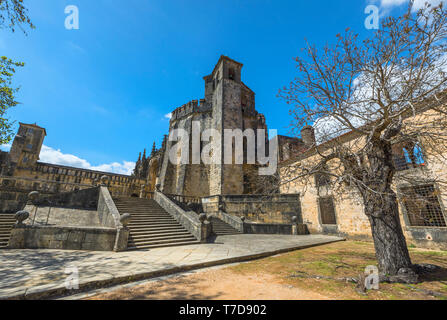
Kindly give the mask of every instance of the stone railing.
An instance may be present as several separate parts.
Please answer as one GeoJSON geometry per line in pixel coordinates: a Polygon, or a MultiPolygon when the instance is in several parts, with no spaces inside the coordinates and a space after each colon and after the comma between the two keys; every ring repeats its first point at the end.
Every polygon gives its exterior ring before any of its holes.
{"type": "Polygon", "coordinates": [[[233,215],[227,213],[221,209],[217,212],[212,214],[212,216],[215,216],[231,226],[240,232],[246,234],[273,234],[296,235],[302,235],[309,234],[309,232],[306,225],[298,222],[298,217],[296,216],[292,217],[290,224],[284,223],[283,224],[277,223],[258,223],[246,220],[244,216],[240,217],[233,215]]]}
{"type": "Polygon", "coordinates": [[[98,212],[99,218],[103,226],[106,226],[114,228],[117,230],[114,248],[114,251],[124,251],[127,247],[127,242],[129,235],[129,229],[122,223],[127,224],[130,217],[128,214],[121,216],[106,186],[101,186],[100,189],[98,204],[98,212]]]}
{"type": "Polygon", "coordinates": [[[235,229],[242,233],[244,233],[244,222],[249,223],[250,222],[245,222],[245,219],[237,216],[228,214],[225,212],[221,210],[214,214],[213,215],[217,217],[221,220],[233,227],[235,229]]]}
{"type": "Polygon", "coordinates": [[[184,210],[187,211],[193,211],[199,214],[203,212],[202,202],[201,197],[189,196],[173,194],[163,194],[166,196],[184,210]]]}
{"type": "Polygon", "coordinates": [[[205,242],[210,235],[212,231],[212,227],[210,222],[206,220],[206,214],[199,215],[192,211],[186,211],[166,195],[158,191],[154,191],[154,200],[165,210],[172,216],[200,241],[205,242]]]}
{"type": "Polygon", "coordinates": [[[19,211],[16,215],[17,223],[13,228],[9,244],[9,248],[32,248],[107,251],[122,251],[126,249],[129,232],[127,225],[130,219],[130,214],[120,215],[107,188],[104,183],[102,186],[80,192],[87,198],[88,209],[79,208],[79,200],[77,196],[79,191],[68,194],[41,197],[37,191],[31,192],[28,196],[28,201],[24,211],[19,211]],[[90,209],[92,196],[95,195],[96,210],[90,209]],[[52,223],[48,223],[51,214],[52,223]]]}

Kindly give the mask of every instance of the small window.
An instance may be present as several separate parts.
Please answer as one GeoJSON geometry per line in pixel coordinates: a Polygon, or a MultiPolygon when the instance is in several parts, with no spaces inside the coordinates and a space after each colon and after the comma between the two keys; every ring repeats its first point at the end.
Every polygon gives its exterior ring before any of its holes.
{"type": "Polygon", "coordinates": [[[235,72],[233,68],[230,68],[229,71],[229,79],[231,80],[235,80],[235,72]]]}
{"type": "Polygon", "coordinates": [[[34,147],[33,146],[32,144],[27,144],[26,148],[30,150],[34,147]]]}
{"type": "Polygon", "coordinates": [[[321,223],[324,225],[335,225],[336,223],[335,210],[333,197],[321,197],[318,199],[320,212],[321,219],[321,223]]]}
{"type": "Polygon", "coordinates": [[[405,208],[408,219],[411,226],[443,227],[447,227],[446,222],[439,200],[437,191],[434,185],[423,185],[421,186],[414,186],[401,188],[402,197],[401,197],[403,205],[405,208]]]}
{"type": "Polygon", "coordinates": [[[409,143],[405,144],[399,144],[393,146],[393,160],[396,170],[399,171],[407,170],[413,168],[422,167],[426,165],[422,149],[419,143],[409,143]]]}

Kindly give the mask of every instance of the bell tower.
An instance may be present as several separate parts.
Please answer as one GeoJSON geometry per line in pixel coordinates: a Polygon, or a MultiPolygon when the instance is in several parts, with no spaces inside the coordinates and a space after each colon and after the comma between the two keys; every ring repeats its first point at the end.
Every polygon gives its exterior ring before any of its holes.
{"type": "Polygon", "coordinates": [[[18,167],[26,168],[33,167],[39,159],[39,156],[44,139],[46,135],[46,130],[36,124],[31,124],[19,123],[20,126],[17,134],[14,139],[9,155],[11,163],[18,167]]]}

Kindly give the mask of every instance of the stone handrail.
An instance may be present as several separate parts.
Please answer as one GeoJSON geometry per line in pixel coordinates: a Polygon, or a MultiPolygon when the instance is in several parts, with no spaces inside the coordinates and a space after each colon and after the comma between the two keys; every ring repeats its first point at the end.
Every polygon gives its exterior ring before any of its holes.
{"type": "Polygon", "coordinates": [[[243,233],[244,233],[244,222],[240,217],[231,215],[221,210],[219,210],[219,212],[215,214],[217,217],[237,230],[243,233]]]}
{"type": "MultiPolygon", "coordinates": [[[[109,226],[116,229],[116,234],[114,246],[113,250],[117,252],[119,251],[123,251],[127,248],[127,244],[129,235],[129,229],[121,223],[122,217],[117,209],[113,200],[107,187],[103,185],[100,188],[98,203],[98,207],[97,207],[99,218],[103,226],[109,226]]],[[[130,220],[130,216],[127,215],[126,220],[130,220]]]]}
{"type": "Polygon", "coordinates": [[[108,190],[106,186],[101,186],[100,189],[98,202],[98,206],[97,208],[99,217],[101,224],[105,227],[110,227],[118,229],[123,227],[120,221],[120,214],[108,190]]]}
{"type": "Polygon", "coordinates": [[[167,196],[159,191],[154,191],[154,200],[165,210],[172,216],[190,232],[196,238],[201,241],[206,241],[206,239],[209,235],[211,233],[210,224],[205,222],[200,221],[199,216],[195,212],[191,211],[185,211],[167,196]]]}

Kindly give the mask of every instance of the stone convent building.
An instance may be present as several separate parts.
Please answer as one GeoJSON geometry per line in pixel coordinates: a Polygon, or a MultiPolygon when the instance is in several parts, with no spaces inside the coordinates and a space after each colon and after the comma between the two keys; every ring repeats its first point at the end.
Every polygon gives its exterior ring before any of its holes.
{"type": "Polygon", "coordinates": [[[100,178],[104,175],[108,177],[108,185],[112,194],[118,196],[122,195],[139,196],[141,191],[141,186],[144,186],[144,180],[130,176],[65,166],[40,162],[39,156],[46,133],[45,129],[35,124],[19,123],[19,129],[14,139],[9,153],[0,151],[0,212],[14,212],[21,209],[26,202],[27,194],[32,191],[37,191],[44,195],[48,195],[86,189],[100,184],[100,178]]]}
{"type": "MultiPolygon", "coordinates": [[[[31,191],[38,191],[43,194],[52,194],[90,188],[99,184],[102,175],[109,176],[109,188],[113,197],[120,196],[149,197],[158,184],[164,194],[198,197],[229,195],[255,195],[261,193],[266,180],[260,180],[258,173],[259,164],[226,164],[222,165],[190,164],[175,165],[169,161],[169,151],[173,143],[169,141],[168,137],[172,130],[182,128],[192,135],[192,121],[200,122],[200,130],[214,129],[223,135],[223,129],[245,129],[264,130],[266,150],[268,150],[268,138],[267,127],[264,115],[257,112],[255,106],[255,94],[242,80],[242,64],[225,56],[221,56],[211,73],[204,77],[204,99],[193,100],[173,110],[168,132],[164,137],[161,148],[157,150],[154,143],[150,155],[140,153],[132,176],[101,172],[39,162],[39,155],[46,133],[45,129],[35,124],[27,124],[21,123],[10,152],[1,152],[0,157],[0,212],[15,212],[26,202],[26,195],[31,191]]],[[[284,136],[278,136],[279,146],[279,160],[287,159],[298,152],[306,150],[306,146],[311,145],[313,137],[311,128],[307,128],[303,130],[303,140],[284,136]]],[[[300,200],[295,198],[289,201],[295,206],[300,200]]],[[[281,215],[278,211],[276,221],[282,222],[281,215]]],[[[289,212],[286,220],[289,221],[294,212],[289,212]]],[[[244,157],[247,149],[244,142],[244,157]]],[[[247,198],[237,198],[239,202],[247,198]]],[[[270,222],[276,219],[269,217],[270,222]]],[[[258,143],[258,135],[254,139],[258,143]]]]}
{"type": "MultiPolygon", "coordinates": [[[[264,115],[257,112],[255,102],[255,94],[242,80],[242,64],[222,55],[211,74],[204,77],[204,98],[199,100],[193,100],[175,109],[172,113],[169,129],[169,134],[165,136],[160,150],[156,150],[154,145],[150,156],[146,158],[146,151],[138,159],[134,172],[135,176],[145,179],[150,190],[154,190],[158,183],[162,192],[177,195],[203,197],[217,195],[228,195],[257,194],[262,193],[266,180],[259,177],[258,172],[259,164],[241,164],[207,165],[202,163],[198,164],[174,164],[169,161],[169,154],[164,150],[170,150],[174,142],[168,141],[168,136],[174,129],[186,129],[192,142],[193,122],[199,123],[201,131],[213,129],[220,133],[223,138],[223,129],[254,130],[256,145],[262,137],[258,137],[258,130],[264,130],[265,149],[268,150],[268,136],[267,127],[264,115]]],[[[282,136],[278,136],[279,151],[278,155],[280,161],[288,158],[307,149],[314,141],[312,127],[304,128],[302,133],[303,139],[282,136]]],[[[247,146],[244,140],[244,155],[247,146]]],[[[221,164],[224,156],[222,151],[221,164]]]]}

